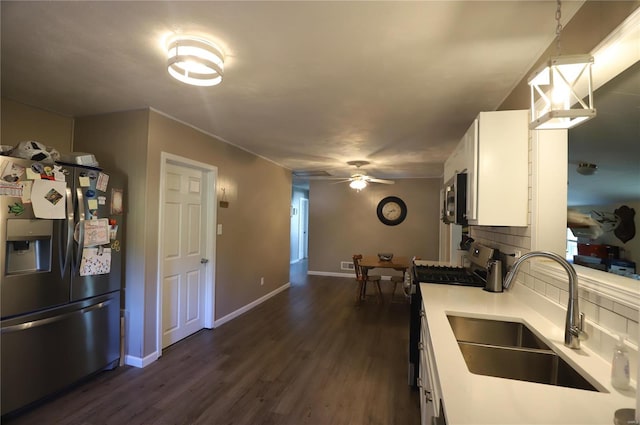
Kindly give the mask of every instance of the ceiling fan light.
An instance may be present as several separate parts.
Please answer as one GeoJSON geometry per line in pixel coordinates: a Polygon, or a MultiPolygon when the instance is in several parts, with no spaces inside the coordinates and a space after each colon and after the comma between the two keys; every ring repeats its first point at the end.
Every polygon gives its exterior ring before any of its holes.
{"type": "Polygon", "coordinates": [[[367,186],[367,182],[363,179],[354,179],[354,180],[349,183],[351,184],[349,184],[351,188],[356,190],[359,191],[363,189],[367,186]]]}
{"type": "Polygon", "coordinates": [[[169,40],[167,47],[167,65],[169,74],[176,79],[187,84],[199,86],[213,86],[219,84],[222,80],[224,69],[224,55],[221,49],[213,43],[207,40],[201,38],[189,36],[178,36],[169,40]]]}

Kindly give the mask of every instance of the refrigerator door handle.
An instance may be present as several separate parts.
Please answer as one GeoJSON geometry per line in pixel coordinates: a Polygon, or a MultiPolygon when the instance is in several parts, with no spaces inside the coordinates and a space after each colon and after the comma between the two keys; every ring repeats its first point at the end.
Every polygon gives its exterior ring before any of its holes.
{"type": "Polygon", "coordinates": [[[62,248],[64,243],[63,238],[63,221],[59,222],[60,235],[61,235],[58,241],[59,245],[59,256],[61,276],[64,278],[66,271],[69,266],[72,256],[72,246],[74,226],[74,208],[72,204],[72,194],[71,189],[67,187],[66,190],[66,206],[67,210],[66,231],[66,247],[62,248]]]}
{"type": "Polygon", "coordinates": [[[77,200],[79,220],[78,221],[78,248],[76,256],[76,261],[75,268],[78,269],[81,263],[84,244],[84,230],[85,212],[84,199],[82,189],[78,188],[77,191],[77,200]]]}
{"type": "Polygon", "coordinates": [[[0,330],[0,333],[16,332],[42,326],[67,319],[67,318],[78,315],[82,315],[92,311],[101,309],[109,305],[114,300],[110,299],[87,307],[60,315],[37,320],[4,327],[0,330]]]}

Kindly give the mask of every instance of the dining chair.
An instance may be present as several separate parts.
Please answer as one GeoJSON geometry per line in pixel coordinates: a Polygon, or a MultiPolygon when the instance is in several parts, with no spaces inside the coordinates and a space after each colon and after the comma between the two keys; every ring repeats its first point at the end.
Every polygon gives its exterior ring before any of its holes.
{"type": "Polygon", "coordinates": [[[393,288],[391,296],[392,300],[395,295],[396,290],[398,284],[404,285],[405,275],[406,271],[402,271],[402,275],[392,275],[390,279],[393,284],[393,288]]]}
{"type": "Polygon", "coordinates": [[[353,260],[354,268],[356,275],[356,279],[358,283],[358,289],[356,301],[360,302],[364,300],[366,296],[366,287],[368,282],[375,282],[378,291],[379,301],[382,302],[383,298],[381,289],[380,285],[381,275],[369,275],[360,265],[360,261],[362,258],[362,254],[353,255],[353,260]]]}
{"type": "MultiPolygon", "coordinates": [[[[397,275],[391,276],[391,280],[393,284],[392,300],[393,299],[398,283],[400,283],[402,291],[406,300],[411,295],[407,292],[408,288],[405,288],[404,282],[406,278],[406,274],[411,272],[407,270],[403,270],[402,275],[397,275]]],[[[414,264],[415,260],[421,260],[421,257],[413,256],[410,261],[410,265],[409,269],[411,269],[411,266],[414,264]]]]}

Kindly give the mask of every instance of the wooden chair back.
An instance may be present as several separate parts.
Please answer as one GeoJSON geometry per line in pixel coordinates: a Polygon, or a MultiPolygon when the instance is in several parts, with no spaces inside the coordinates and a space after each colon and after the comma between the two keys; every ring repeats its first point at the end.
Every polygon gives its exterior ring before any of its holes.
{"type": "Polygon", "coordinates": [[[362,271],[360,264],[360,260],[364,257],[360,254],[355,254],[357,255],[353,255],[352,260],[353,258],[354,270],[356,275],[356,279],[359,281],[365,280],[364,279],[362,271]]]}

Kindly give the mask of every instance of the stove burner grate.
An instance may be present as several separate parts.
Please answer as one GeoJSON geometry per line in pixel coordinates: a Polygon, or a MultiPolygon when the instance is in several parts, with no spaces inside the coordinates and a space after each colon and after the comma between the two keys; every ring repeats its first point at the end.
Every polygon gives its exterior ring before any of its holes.
{"type": "Polygon", "coordinates": [[[466,286],[474,286],[481,287],[485,286],[485,282],[477,276],[468,272],[465,268],[448,266],[415,266],[414,270],[416,279],[418,282],[442,284],[446,284],[466,286]]]}

